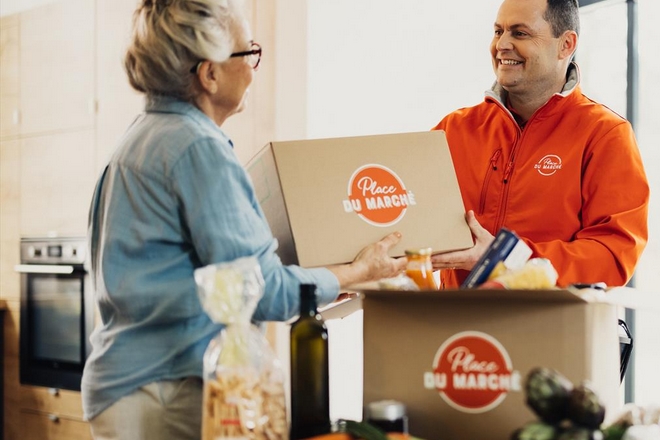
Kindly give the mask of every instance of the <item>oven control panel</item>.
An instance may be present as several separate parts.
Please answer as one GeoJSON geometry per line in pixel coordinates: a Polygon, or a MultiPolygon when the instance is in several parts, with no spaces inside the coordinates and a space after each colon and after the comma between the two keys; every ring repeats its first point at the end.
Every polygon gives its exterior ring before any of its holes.
{"type": "Polygon", "coordinates": [[[20,260],[22,264],[80,264],[85,261],[87,244],[85,238],[63,237],[56,238],[21,238],[20,260]]]}

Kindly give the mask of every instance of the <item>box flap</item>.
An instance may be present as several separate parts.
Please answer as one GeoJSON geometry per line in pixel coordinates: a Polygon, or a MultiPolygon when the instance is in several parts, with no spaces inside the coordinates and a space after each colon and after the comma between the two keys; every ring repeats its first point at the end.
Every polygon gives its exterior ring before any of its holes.
{"type": "Polygon", "coordinates": [[[406,297],[411,299],[432,297],[437,298],[441,301],[494,301],[499,303],[504,301],[521,302],[578,303],[602,303],[634,309],[647,309],[660,311],[660,294],[656,294],[626,287],[619,287],[604,291],[596,289],[570,289],[518,290],[492,289],[461,289],[430,291],[411,291],[381,290],[377,289],[377,283],[366,283],[353,288],[359,294],[354,298],[336,303],[331,303],[323,309],[322,314],[326,319],[342,318],[362,308],[362,299],[366,296],[376,298],[389,298],[406,297]]]}
{"type": "Polygon", "coordinates": [[[434,297],[441,301],[465,301],[469,302],[478,301],[483,302],[492,301],[500,303],[508,301],[515,302],[578,303],[604,302],[601,295],[593,295],[591,290],[587,292],[576,290],[510,290],[464,289],[429,291],[413,291],[379,290],[373,287],[375,283],[370,288],[356,289],[357,296],[351,299],[329,304],[320,311],[325,319],[333,319],[342,318],[362,308],[362,301],[364,297],[392,299],[404,297],[412,299],[434,297]]]}
{"type": "Polygon", "coordinates": [[[264,214],[267,219],[273,235],[278,241],[278,248],[277,253],[284,264],[298,264],[298,261],[284,201],[271,144],[268,144],[260,151],[245,165],[252,181],[259,203],[264,214]]]}
{"type": "Polygon", "coordinates": [[[660,311],[660,292],[650,292],[628,287],[615,287],[606,291],[590,290],[585,289],[583,293],[585,297],[590,296],[589,300],[593,302],[601,302],[632,309],[645,310],[651,310],[660,311]]]}

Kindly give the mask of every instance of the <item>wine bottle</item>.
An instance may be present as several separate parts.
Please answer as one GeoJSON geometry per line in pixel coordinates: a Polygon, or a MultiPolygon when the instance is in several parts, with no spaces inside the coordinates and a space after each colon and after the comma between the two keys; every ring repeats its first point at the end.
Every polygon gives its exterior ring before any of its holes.
{"type": "Polygon", "coordinates": [[[291,424],[290,439],[294,440],[306,438],[329,433],[331,427],[329,411],[328,330],[317,309],[316,286],[312,284],[300,284],[300,317],[291,325],[290,338],[291,378],[291,424]]]}

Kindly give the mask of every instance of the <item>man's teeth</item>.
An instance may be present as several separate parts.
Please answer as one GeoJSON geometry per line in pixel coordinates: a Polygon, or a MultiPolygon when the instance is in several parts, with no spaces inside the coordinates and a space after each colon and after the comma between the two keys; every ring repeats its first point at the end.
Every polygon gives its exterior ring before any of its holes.
{"type": "Polygon", "coordinates": [[[521,63],[520,61],[510,60],[500,60],[501,64],[510,65],[522,64],[521,63]]]}

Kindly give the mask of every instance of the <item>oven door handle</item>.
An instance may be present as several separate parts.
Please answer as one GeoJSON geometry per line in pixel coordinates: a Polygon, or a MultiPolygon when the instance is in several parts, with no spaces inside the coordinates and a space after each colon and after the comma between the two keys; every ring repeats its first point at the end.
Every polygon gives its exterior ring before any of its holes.
{"type": "Polygon", "coordinates": [[[15,271],[20,273],[33,274],[72,274],[75,268],[71,265],[44,265],[20,264],[14,266],[15,271]]]}

